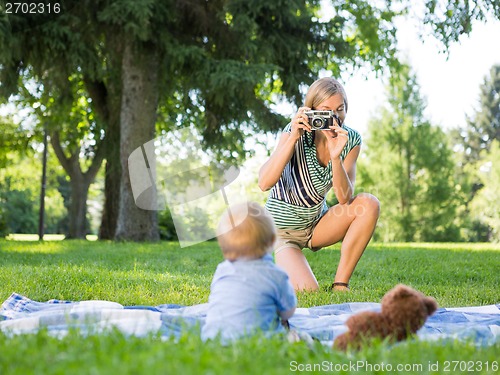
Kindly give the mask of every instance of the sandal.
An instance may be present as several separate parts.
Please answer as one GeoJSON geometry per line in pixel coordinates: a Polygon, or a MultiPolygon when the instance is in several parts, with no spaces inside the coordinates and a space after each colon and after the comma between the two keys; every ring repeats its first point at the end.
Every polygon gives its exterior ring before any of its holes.
{"type": "Polygon", "coordinates": [[[348,283],[340,282],[333,282],[331,288],[332,291],[348,291],[350,290],[349,285],[348,283]],[[342,289],[336,289],[336,287],[342,287],[342,289]]]}

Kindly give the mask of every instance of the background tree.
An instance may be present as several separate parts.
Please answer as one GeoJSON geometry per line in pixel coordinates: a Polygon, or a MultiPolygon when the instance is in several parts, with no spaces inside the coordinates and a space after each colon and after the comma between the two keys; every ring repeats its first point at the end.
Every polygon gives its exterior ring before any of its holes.
{"type": "Polygon", "coordinates": [[[474,198],[470,204],[470,213],[473,221],[477,223],[484,223],[486,226],[486,238],[482,239],[491,242],[500,242],[500,211],[498,208],[498,204],[500,197],[500,191],[498,187],[500,186],[500,163],[497,162],[500,160],[500,140],[494,140],[490,145],[489,153],[483,150],[483,156],[478,164],[478,175],[483,186],[474,198]]]}
{"type": "Polygon", "coordinates": [[[31,128],[37,131],[37,125],[50,133],[50,142],[57,158],[69,178],[69,193],[70,197],[68,207],[69,214],[67,238],[77,238],[84,239],[89,231],[87,216],[87,200],[89,187],[94,180],[104,158],[104,135],[102,129],[96,121],[81,75],[76,74],[68,77],[68,81],[63,90],[56,86],[45,85],[45,78],[35,79],[31,74],[31,70],[27,69],[24,75],[19,78],[23,81],[20,85],[19,93],[11,102],[23,109],[32,122],[31,128]]]}
{"type": "Polygon", "coordinates": [[[73,104],[71,115],[63,119],[55,126],[51,126],[50,141],[56,155],[61,165],[69,177],[70,186],[69,229],[67,238],[76,238],[85,239],[89,230],[87,216],[87,202],[89,187],[94,181],[104,158],[104,138],[97,138],[99,133],[92,114],[89,110],[89,105],[81,87],[76,89],[76,100],[73,104]],[[61,140],[61,135],[65,138],[61,140]]]}
{"type": "MultiPolygon", "coordinates": [[[[0,168],[0,234],[5,235],[11,233],[36,233],[38,221],[39,195],[41,177],[40,142],[31,140],[39,136],[31,130],[28,121],[18,124],[8,116],[2,116],[0,120],[0,152],[2,162],[0,168]]],[[[65,209],[61,195],[58,190],[59,185],[58,179],[65,174],[52,151],[48,158],[48,179],[46,195],[46,230],[50,233],[64,233],[64,225],[68,220],[67,210],[65,209]]]]}
{"type": "MultiPolygon", "coordinates": [[[[26,211],[31,211],[32,207],[26,207],[25,202],[29,203],[29,199],[18,199],[23,193],[22,189],[19,191],[17,186],[11,186],[12,176],[6,173],[7,167],[14,165],[24,158],[33,156],[32,150],[29,146],[29,139],[24,131],[23,132],[10,116],[2,116],[0,119],[0,213],[0,235],[4,235],[14,231],[24,230],[28,225],[31,230],[35,228],[32,224],[36,224],[36,218],[12,222],[13,218],[25,217],[26,211]],[[25,207],[19,207],[20,215],[14,202],[14,199],[25,207]],[[16,210],[11,209],[15,206],[16,210]],[[21,223],[25,220],[25,224],[21,223]]],[[[28,191],[26,194],[31,195],[28,191]]]]}
{"type": "Polygon", "coordinates": [[[490,70],[490,74],[486,76],[480,88],[480,93],[477,107],[473,114],[467,117],[467,127],[454,129],[452,133],[458,154],[457,161],[459,168],[456,179],[461,188],[460,192],[463,205],[459,213],[462,224],[463,238],[469,241],[493,241],[498,235],[497,225],[495,215],[487,207],[487,202],[491,202],[492,194],[491,186],[495,178],[495,167],[490,165],[495,159],[490,153],[493,147],[500,139],[500,65],[495,65],[490,70]]]}
{"type": "Polygon", "coordinates": [[[484,150],[489,151],[491,144],[496,140],[500,140],[500,65],[495,65],[490,70],[490,75],[484,78],[484,82],[480,89],[478,108],[472,116],[467,118],[467,127],[463,132],[463,141],[465,156],[465,162],[476,162],[480,157],[480,153],[484,150]]]}
{"type": "MultiPolygon", "coordinates": [[[[425,3],[426,8],[423,17],[423,23],[429,25],[431,29],[430,33],[434,34],[438,39],[442,41],[444,47],[447,48],[454,42],[458,42],[461,35],[468,35],[472,30],[475,21],[485,21],[488,17],[492,16],[500,21],[500,3],[496,0],[477,0],[473,1],[467,0],[426,0],[425,3]]],[[[411,7],[413,3],[407,4],[411,7]]]]}
{"type": "Polygon", "coordinates": [[[369,126],[370,136],[366,142],[366,156],[360,160],[360,178],[359,185],[362,189],[374,192],[380,200],[382,205],[379,234],[383,240],[410,241],[433,241],[456,240],[457,230],[453,223],[456,206],[454,195],[453,171],[454,166],[446,136],[440,128],[431,125],[422,115],[426,105],[420,94],[417,81],[409,66],[403,66],[399,75],[393,75],[388,86],[388,106],[382,109],[380,115],[370,121],[369,126]]]}

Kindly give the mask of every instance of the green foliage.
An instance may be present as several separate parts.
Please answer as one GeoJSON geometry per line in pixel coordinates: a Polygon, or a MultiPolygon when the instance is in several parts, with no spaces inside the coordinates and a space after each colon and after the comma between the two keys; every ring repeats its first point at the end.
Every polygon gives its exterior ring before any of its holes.
{"type": "Polygon", "coordinates": [[[380,117],[372,119],[369,126],[371,136],[367,141],[366,159],[360,159],[360,185],[365,190],[375,193],[381,202],[381,216],[376,235],[386,241],[448,241],[457,239],[458,229],[453,221],[458,203],[456,199],[453,178],[454,169],[451,150],[446,135],[439,127],[433,126],[424,119],[423,112],[425,104],[421,98],[415,76],[408,67],[403,66],[399,75],[393,75],[388,90],[389,107],[382,109],[380,117]]]}
{"type": "Polygon", "coordinates": [[[8,227],[9,233],[36,233],[38,226],[37,227],[38,222],[34,206],[31,201],[33,194],[29,189],[27,190],[8,190],[1,195],[1,199],[6,222],[8,223],[8,227]]]}
{"type": "Polygon", "coordinates": [[[366,140],[367,152],[359,158],[358,189],[366,190],[376,194],[382,203],[381,219],[374,238],[388,240],[446,241],[454,240],[467,241],[498,241],[496,212],[492,203],[496,196],[492,191],[495,181],[495,172],[488,151],[498,137],[497,120],[499,111],[497,70],[494,66],[481,89],[481,106],[469,122],[469,128],[454,130],[446,134],[438,127],[428,123],[423,115],[425,100],[421,98],[415,77],[407,66],[402,66],[398,74],[393,74],[388,89],[388,107],[381,110],[380,114],[372,120],[369,129],[371,137],[366,140]],[[484,193],[480,194],[485,185],[490,186],[484,193]]]}
{"type": "Polygon", "coordinates": [[[24,233],[32,232],[36,232],[36,214],[32,203],[33,195],[31,191],[32,185],[27,186],[22,183],[20,185],[18,176],[15,171],[12,175],[8,170],[16,169],[16,165],[20,160],[24,160],[33,155],[33,149],[28,146],[30,138],[33,138],[33,134],[26,134],[21,125],[16,124],[10,115],[0,116],[0,229],[0,238],[14,231],[20,231],[24,233]]]}
{"type": "Polygon", "coordinates": [[[464,34],[468,35],[472,30],[474,20],[483,21],[492,16],[498,20],[500,17],[500,3],[496,0],[478,0],[474,1],[464,0],[447,0],[443,1],[437,0],[426,0],[426,10],[423,21],[427,24],[432,27],[434,35],[443,42],[445,47],[449,46],[452,42],[458,41],[460,36],[464,34]]]}
{"type": "Polygon", "coordinates": [[[467,119],[467,128],[463,130],[464,162],[470,163],[478,160],[482,150],[488,151],[491,145],[495,140],[500,141],[500,65],[495,65],[490,70],[490,75],[484,78],[484,83],[480,86],[479,106],[473,115],[467,119]]]}
{"type": "MultiPolygon", "coordinates": [[[[36,233],[38,220],[37,216],[38,210],[38,202],[36,202],[37,190],[39,187],[34,184],[34,176],[40,175],[36,170],[34,163],[29,163],[31,159],[27,157],[20,157],[16,154],[12,154],[11,164],[7,168],[0,170],[0,212],[5,225],[3,234],[13,233],[17,232],[24,233],[36,233]]],[[[39,183],[39,178],[35,180],[39,183]]]]}
{"type": "MultiPolygon", "coordinates": [[[[31,150],[30,155],[22,157],[14,153],[9,156],[10,163],[6,168],[0,169],[0,223],[4,222],[3,235],[11,233],[38,233],[41,174],[42,167],[38,151],[31,150]]],[[[59,189],[60,185],[59,179],[63,172],[54,155],[50,152],[48,158],[45,207],[46,211],[45,220],[45,233],[66,233],[64,224],[68,222],[67,214],[59,189]]]]}
{"type": "Polygon", "coordinates": [[[467,127],[453,130],[451,134],[457,151],[455,162],[459,168],[456,174],[455,179],[459,188],[458,193],[463,203],[458,216],[462,227],[461,234],[464,239],[470,241],[499,241],[497,212],[493,203],[496,198],[496,185],[498,181],[496,169],[497,145],[500,139],[500,66],[496,65],[490,69],[490,75],[486,77],[480,88],[479,106],[471,117],[467,119],[467,127]]]}
{"type": "Polygon", "coordinates": [[[176,230],[175,225],[172,218],[170,210],[166,209],[159,212],[158,217],[158,225],[160,233],[160,239],[168,241],[178,241],[178,236],[176,230]]]}
{"type": "Polygon", "coordinates": [[[164,11],[165,7],[173,9],[174,5],[172,1],[165,1],[160,5],[156,0],[144,0],[140,1],[126,0],[119,0],[115,1],[110,1],[102,2],[102,7],[97,15],[97,21],[108,24],[123,30],[128,34],[132,35],[140,40],[146,41],[157,38],[157,35],[162,33],[154,33],[155,28],[163,24],[163,27],[168,27],[168,20],[165,16],[169,14],[164,11]]]}
{"type": "Polygon", "coordinates": [[[476,220],[487,225],[488,233],[487,240],[495,242],[500,242],[500,211],[498,208],[498,204],[500,197],[500,191],[498,187],[500,186],[500,165],[498,161],[500,157],[500,141],[494,140],[491,145],[488,153],[483,151],[484,155],[477,164],[478,168],[478,173],[482,186],[483,186],[475,196],[471,203],[471,216],[476,218],[476,220]]]}
{"type": "MultiPolygon", "coordinates": [[[[76,73],[68,77],[63,87],[47,86],[46,80],[36,76],[32,68],[27,68],[19,78],[19,94],[9,101],[24,111],[24,118],[29,118],[32,124],[30,130],[41,133],[44,128],[51,134],[59,132],[61,140],[61,145],[67,157],[76,154],[79,158],[83,169],[89,165],[96,151],[97,146],[104,137],[103,124],[96,120],[96,114],[84,84],[82,73],[76,73]]],[[[24,134],[19,130],[20,135],[24,134]]]]}
{"type": "Polygon", "coordinates": [[[10,116],[6,115],[4,116],[0,116],[0,127],[2,130],[0,133],[0,168],[5,168],[15,160],[16,154],[25,155],[30,155],[32,150],[28,145],[29,145],[32,135],[15,122],[10,116]]]}

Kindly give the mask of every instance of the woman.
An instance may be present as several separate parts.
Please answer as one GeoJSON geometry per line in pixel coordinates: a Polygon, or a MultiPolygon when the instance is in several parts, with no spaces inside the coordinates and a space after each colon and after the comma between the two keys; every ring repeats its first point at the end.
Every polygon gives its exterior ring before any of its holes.
{"type": "Polygon", "coordinates": [[[275,150],[259,172],[259,187],[264,191],[271,189],[266,206],[274,218],[278,231],[274,250],[276,263],[287,271],[295,290],[318,290],[318,283],[302,251],[304,247],[316,251],[326,246],[342,241],[340,260],[332,286],[332,290],[348,290],[350,278],[374,231],[379,214],[379,201],[373,195],[365,194],[353,195],[356,175],[356,162],[360,152],[361,138],[358,132],[344,125],[348,104],[345,91],[340,83],[332,78],[323,78],[314,82],[308,90],[304,104],[285,128],[275,150]],[[334,111],[333,125],[324,130],[313,130],[305,112],[311,110],[334,111]],[[332,187],[339,203],[329,208],[326,204],[326,194],[332,187]]]}

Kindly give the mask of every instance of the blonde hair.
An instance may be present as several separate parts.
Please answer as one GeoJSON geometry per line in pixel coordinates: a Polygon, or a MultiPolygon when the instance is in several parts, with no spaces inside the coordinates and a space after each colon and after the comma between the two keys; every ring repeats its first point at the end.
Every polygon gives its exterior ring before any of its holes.
{"type": "Polygon", "coordinates": [[[335,79],[331,77],[325,77],[315,81],[309,88],[306,96],[304,105],[312,109],[316,109],[319,104],[336,94],[341,94],[343,98],[346,112],[347,112],[348,106],[347,96],[345,91],[342,85],[335,79]]]}
{"type": "Polygon", "coordinates": [[[266,209],[255,202],[248,202],[229,207],[223,214],[220,220],[217,230],[217,236],[219,244],[225,259],[232,261],[238,259],[255,259],[260,258],[268,253],[272,252],[272,246],[276,237],[276,230],[274,222],[271,215],[266,209]]]}

